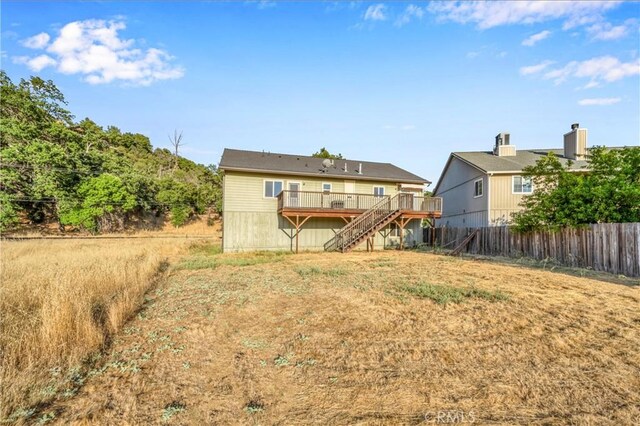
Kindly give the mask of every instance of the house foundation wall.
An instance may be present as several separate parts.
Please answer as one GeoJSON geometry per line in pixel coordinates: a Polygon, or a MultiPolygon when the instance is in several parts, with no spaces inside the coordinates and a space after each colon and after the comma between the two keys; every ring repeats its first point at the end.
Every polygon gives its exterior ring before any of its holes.
{"type": "MultiPolygon", "coordinates": [[[[296,244],[295,233],[295,227],[285,218],[276,212],[232,212],[225,212],[223,219],[223,252],[257,251],[262,250],[288,250],[295,251],[296,244]]],[[[324,250],[324,244],[332,238],[338,230],[345,226],[346,222],[339,218],[310,218],[301,228],[298,242],[300,251],[319,251],[324,250]]],[[[406,226],[404,234],[404,245],[409,247],[422,242],[422,233],[419,219],[414,219],[406,226]]],[[[388,236],[384,238],[379,231],[374,240],[374,249],[398,246],[400,242],[399,237],[388,236]]],[[[358,245],[357,250],[366,250],[366,243],[358,245]]],[[[388,229],[384,229],[382,234],[387,234],[388,229]]]]}

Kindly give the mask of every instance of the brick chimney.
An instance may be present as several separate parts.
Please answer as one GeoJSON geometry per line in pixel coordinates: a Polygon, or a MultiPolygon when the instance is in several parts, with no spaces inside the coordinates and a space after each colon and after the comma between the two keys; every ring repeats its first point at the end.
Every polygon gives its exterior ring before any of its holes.
{"type": "Polygon", "coordinates": [[[571,131],[565,134],[564,135],[564,157],[573,160],[586,160],[587,134],[587,129],[579,127],[579,123],[573,123],[571,126],[571,131]]]}
{"type": "Polygon", "coordinates": [[[510,133],[503,132],[498,134],[495,138],[495,145],[493,151],[494,155],[502,157],[505,156],[516,156],[516,148],[514,145],[510,145],[510,133]]]}

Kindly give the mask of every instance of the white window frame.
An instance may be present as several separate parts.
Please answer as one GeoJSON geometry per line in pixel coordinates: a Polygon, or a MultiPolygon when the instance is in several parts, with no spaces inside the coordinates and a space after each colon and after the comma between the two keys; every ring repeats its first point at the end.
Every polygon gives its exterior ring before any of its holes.
{"type": "Polygon", "coordinates": [[[373,186],[373,194],[374,196],[383,197],[385,196],[385,187],[383,186],[373,186]],[[382,193],[380,194],[376,194],[376,189],[381,189],[382,191],[382,193]]]}
{"type": "Polygon", "coordinates": [[[478,179],[474,180],[474,198],[478,198],[483,197],[484,193],[484,183],[483,178],[478,179]],[[479,195],[477,194],[476,193],[477,183],[480,182],[481,184],[481,191],[479,195]]]}
{"type": "MultiPolygon", "coordinates": [[[[533,193],[534,188],[533,187],[533,182],[531,177],[529,177],[530,183],[531,191],[527,192],[522,191],[520,192],[515,191],[515,178],[518,177],[522,179],[524,182],[525,177],[521,175],[513,175],[512,178],[512,194],[524,195],[528,195],[532,193],[533,193]]],[[[523,183],[521,183],[521,187],[523,188],[524,187],[523,183]]]]}
{"type": "Polygon", "coordinates": [[[277,199],[278,194],[274,194],[273,196],[267,196],[266,193],[266,182],[272,182],[273,185],[272,192],[275,192],[275,182],[280,182],[281,184],[281,192],[285,190],[284,180],[274,179],[263,179],[263,188],[262,195],[263,199],[277,199]]]}
{"type": "Polygon", "coordinates": [[[322,192],[325,193],[329,193],[333,192],[332,185],[332,183],[328,182],[323,182],[322,185],[322,192]],[[325,185],[329,185],[329,189],[327,192],[324,187],[325,185]]]}

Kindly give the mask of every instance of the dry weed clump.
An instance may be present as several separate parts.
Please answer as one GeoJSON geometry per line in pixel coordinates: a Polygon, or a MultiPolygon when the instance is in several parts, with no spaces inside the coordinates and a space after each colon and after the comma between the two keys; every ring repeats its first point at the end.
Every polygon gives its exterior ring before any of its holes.
{"type": "Polygon", "coordinates": [[[121,327],[143,302],[144,296],[162,269],[168,256],[177,254],[186,243],[182,241],[148,240],[48,240],[13,242],[2,242],[0,261],[0,344],[2,368],[1,377],[0,418],[16,420],[35,406],[46,402],[60,393],[73,394],[82,381],[82,366],[90,355],[95,354],[121,327]]]}

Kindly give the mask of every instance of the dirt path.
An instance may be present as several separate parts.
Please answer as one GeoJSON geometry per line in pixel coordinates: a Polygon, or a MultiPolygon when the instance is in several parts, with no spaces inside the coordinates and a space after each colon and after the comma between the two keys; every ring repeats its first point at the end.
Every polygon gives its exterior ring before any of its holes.
{"type": "Polygon", "coordinates": [[[124,424],[154,423],[185,424],[408,424],[474,421],[478,424],[632,424],[640,419],[640,289],[530,269],[417,253],[380,252],[372,254],[305,254],[293,256],[214,256],[215,262],[202,256],[182,262],[162,286],[153,292],[141,313],[131,321],[77,395],[54,406],[57,422],[124,424]],[[472,289],[461,303],[440,304],[415,292],[428,283],[456,289],[472,289]],[[216,268],[199,269],[209,262],[216,268]]]}

